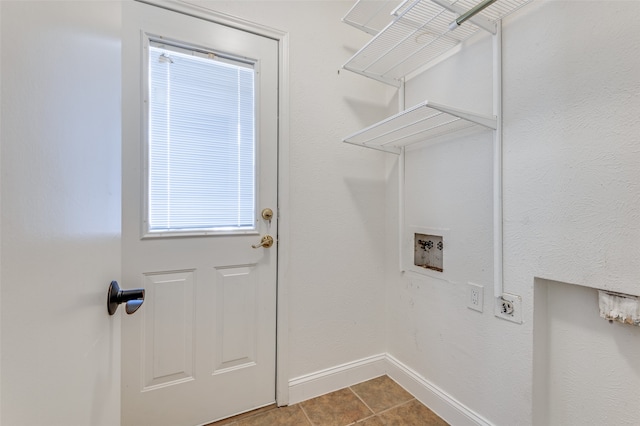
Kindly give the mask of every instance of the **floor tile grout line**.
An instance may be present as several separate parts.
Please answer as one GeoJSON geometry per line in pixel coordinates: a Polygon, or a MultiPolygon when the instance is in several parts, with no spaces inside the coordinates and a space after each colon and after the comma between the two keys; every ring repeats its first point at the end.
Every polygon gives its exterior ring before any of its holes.
{"type": "Polygon", "coordinates": [[[313,423],[308,415],[305,410],[302,404],[303,403],[294,404],[294,405],[298,405],[301,410],[303,413],[309,424],[309,425],[314,426],[314,423],[313,423]]]}
{"type": "Polygon", "coordinates": [[[376,415],[375,411],[363,400],[357,392],[353,390],[351,386],[349,386],[348,389],[359,399],[374,416],[376,415]]]}
{"type": "Polygon", "coordinates": [[[359,423],[361,423],[370,419],[377,417],[376,413],[358,420],[355,422],[350,423],[347,425],[345,426],[351,426],[355,425],[359,423]]]}
{"type": "Polygon", "coordinates": [[[385,409],[375,414],[377,415],[385,413],[394,409],[396,409],[417,400],[415,397],[412,397],[411,399],[404,402],[400,403],[396,405],[385,409]]]}
{"type": "Polygon", "coordinates": [[[364,421],[371,418],[376,417],[376,413],[375,412],[364,400],[353,388],[352,390],[352,386],[348,386],[349,390],[360,400],[371,413],[371,415],[358,420],[357,421],[352,423],[353,424],[364,421]]]}
{"type": "MultiPolygon", "coordinates": [[[[413,401],[414,400],[418,400],[412,394],[407,391],[407,392],[411,397],[411,398],[407,400],[390,407],[384,409],[377,413],[371,408],[357,392],[356,390],[352,389],[352,386],[348,386],[348,387],[363,403],[373,414],[373,416],[377,416],[377,415],[388,411],[399,407],[413,401]]],[[[400,387],[406,391],[406,389],[405,389],[400,386],[400,387]]],[[[398,383],[394,381],[394,383],[396,383],[397,384],[398,383]]]]}

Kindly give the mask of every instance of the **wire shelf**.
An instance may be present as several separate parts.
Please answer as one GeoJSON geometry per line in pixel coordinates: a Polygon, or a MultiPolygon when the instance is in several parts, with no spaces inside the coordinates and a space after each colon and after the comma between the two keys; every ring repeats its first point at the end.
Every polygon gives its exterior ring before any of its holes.
{"type": "Polygon", "coordinates": [[[342,21],[352,26],[370,34],[375,35],[380,32],[383,28],[390,23],[393,17],[392,12],[396,9],[401,0],[358,0],[345,16],[343,17],[342,21]]]}
{"type": "Polygon", "coordinates": [[[456,46],[473,35],[480,28],[470,21],[494,22],[521,7],[531,0],[501,0],[489,6],[473,18],[465,22],[454,30],[450,30],[450,25],[459,15],[461,11],[465,11],[480,3],[480,0],[459,0],[450,4],[447,0],[407,0],[394,10],[395,19],[390,23],[362,48],[343,66],[346,69],[398,87],[402,78],[456,46]]]}
{"type": "Polygon", "coordinates": [[[463,130],[476,125],[480,125],[489,129],[496,129],[496,118],[472,113],[425,101],[419,104],[344,138],[344,142],[388,152],[399,154],[404,146],[463,130]]]}
{"type": "MultiPolygon", "coordinates": [[[[532,0],[498,0],[479,13],[479,14],[492,21],[496,21],[514,12],[531,1],[532,0]]],[[[460,7],[465,10],[468,10],[476,6],[481,0],[456,0],[452,4],[460,7]]]]}

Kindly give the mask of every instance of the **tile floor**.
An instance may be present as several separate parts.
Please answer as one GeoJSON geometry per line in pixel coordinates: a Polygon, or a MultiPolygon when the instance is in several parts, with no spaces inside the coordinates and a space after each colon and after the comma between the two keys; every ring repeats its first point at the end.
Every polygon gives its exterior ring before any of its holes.
{"type": "Polygon", "coordinates": [[[366,426],[444,426],[448,424],[387,376],[382,376],[377,378],[287,407],[278,408],[271,406],[212,424],[208,426],[273,426],[279,425],[292,426],[345,426],[349,425],[366,426]]]}

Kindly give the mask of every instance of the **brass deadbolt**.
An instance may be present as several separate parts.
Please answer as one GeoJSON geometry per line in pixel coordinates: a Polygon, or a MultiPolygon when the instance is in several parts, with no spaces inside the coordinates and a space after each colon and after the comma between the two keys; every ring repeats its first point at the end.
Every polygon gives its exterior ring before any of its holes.
{"type": "Polygon", "coordinates": [[[263,209],[261,214],[263,219],[266,220],[270,221],[273,217],[273,213],[272,209],[268,208],[264,208],[266,209],[263,209]]]}

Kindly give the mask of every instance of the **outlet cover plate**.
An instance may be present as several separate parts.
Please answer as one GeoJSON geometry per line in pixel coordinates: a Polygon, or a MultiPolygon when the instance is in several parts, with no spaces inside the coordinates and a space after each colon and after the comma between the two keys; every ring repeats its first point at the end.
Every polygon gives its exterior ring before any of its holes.
{"type": "Polygon", "coordinates": [[[495,316],[502,319],[516,323],[522,324],[522,298],[519,296],[507,293],[503,293],[501,298],[495,298],[495,316]],[[512,307],[512,311],[510,313],[505,311],[504,307],[509,305],[512,307]]]}
{"type": "Polygon", "coordinates": [[[484,287],[480,285],[470,282],[468,282],[467,291],[467,307],[471,309],[476,311],[483,312],[483,301],[484,287]]]}

